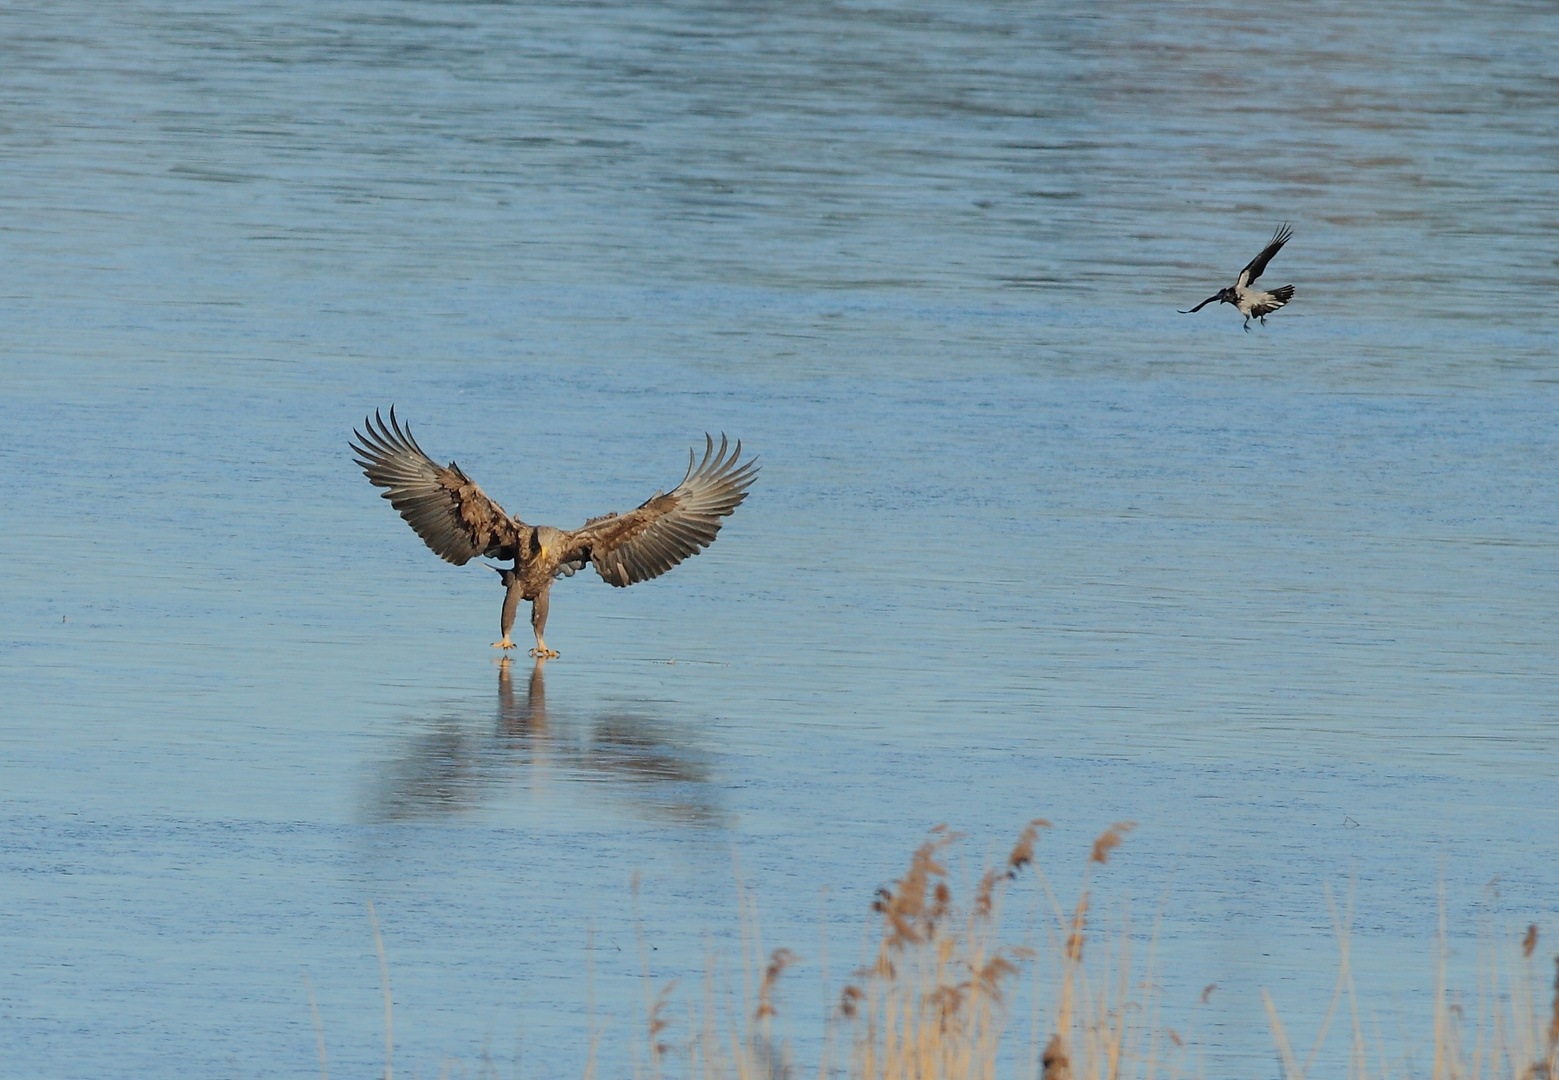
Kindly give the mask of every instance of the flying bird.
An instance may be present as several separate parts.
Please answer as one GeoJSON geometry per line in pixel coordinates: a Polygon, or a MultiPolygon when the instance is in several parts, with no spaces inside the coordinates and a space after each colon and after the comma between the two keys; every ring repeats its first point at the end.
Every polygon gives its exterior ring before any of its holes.
{"type": "Polygon", "coordinates": [[[494,566],[507,590],[501,614],[502,639],[492,645],[506,650],[516,647],[509,637],[520,599],[532,601],[531,618],[536,644],[530,654],[542,659],[559,655],[543,642],[550,588],[555,578],[570,576],[589,563],[609,585],[624,587],[659,576],[713,542],[723,522],[742,502],[759,469],[755,459],[740,463],[741,442],[730,452],[724,434],[717,451],[706,433],[706,451],[695,469],[695,452],[690,450],[688,473],[670,493],[659,492],[632,511],[593,518],[574,531],[528,524],[508,514],[453,462],[441,467],[428,457],[398,419],[392,406],[388,425],[376,410],[350,445],[363,471],[435,554],[458,566],[478,556],[513,561],[512,567],[494,566]]]}
{"type": "Polygon", "coordinates": [[[1245,316],[1244,329],[1248,333],[1250,318],[1256,317],[1265,326],[1265,317],[1288,303],[1296,290],[1291,283],[1268,292],[1251,288],[1252,284],[1260,277],[1270,261],[1293,235],[1287,223],[1279,227],[1265,248],[1241,270],[1233,287],[1225,288],[1192,308],[1179,313],[1194,313],[1213,301],[1232,304],[1245,316]]]}

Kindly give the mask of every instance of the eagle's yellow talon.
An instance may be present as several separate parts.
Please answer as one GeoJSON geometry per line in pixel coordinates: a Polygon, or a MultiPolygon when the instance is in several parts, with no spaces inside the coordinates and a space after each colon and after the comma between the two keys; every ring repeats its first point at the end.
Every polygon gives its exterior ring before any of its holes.
{"type": "Polygon", "coordinates": [[[506,635],[501,641],[492,643],[492,647],[508,650],[516,648],[516,646],[506,635]]]}

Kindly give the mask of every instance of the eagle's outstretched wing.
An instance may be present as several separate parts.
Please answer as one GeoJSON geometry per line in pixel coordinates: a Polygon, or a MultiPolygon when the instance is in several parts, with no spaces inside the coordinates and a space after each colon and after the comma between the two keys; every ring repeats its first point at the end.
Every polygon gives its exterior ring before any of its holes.
{"type": "Polygon", "coordinates": [[[521,539],[522,526],[490,498],[452,461],[446,468],[436,465],[397,420],[392,405],[388,426],[377,412],[365,422],[366,434],[355,430],[356,441],[350,444],[358,463],[371,483],[388,489],[383,495],[436,554],[457,566],[477,556],[513,559],[521,539]]]}
{"type": "Polygon", "coordinates": [[[594,519],[567,536],[565,559],[588,559],[605,581],[614,586],[623,587],[659,576],[713,542],[725,516],[729,516],[744,499],[759,467],[755,459],[740,463],[741,442],[728,454],[728,444],[724,434],[718,452],[706,433],[706,454],[694,468],[694,451],[690,451],[689,472],[671,493],[658,493],[632,512],[594,519]]]}
{"type": "Polygon", "coordinates": [[[1269,262],[1293,235],[1287,223],[1285,223],[1276,230],[1272,239],[1264,249],[1245,267],[1241,270],[1236,283],[1236,288],[1244,288],[1249,286],[1261,276],[1269,262]]]}

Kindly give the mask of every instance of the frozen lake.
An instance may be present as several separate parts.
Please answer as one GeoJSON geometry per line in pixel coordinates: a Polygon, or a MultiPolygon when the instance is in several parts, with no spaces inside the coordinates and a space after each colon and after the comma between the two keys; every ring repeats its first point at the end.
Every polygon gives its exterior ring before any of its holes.
{"type": "Polygon", "coordinates": [[[1559,324],[1552,305],[1559,260],[1559,14],[1549,4],[1309,6],[1260,15],[1239,4],[721,4],[19,4],[0,8],[0,1045],[14,1076],[317,1074],[304,967],[317,993],[334,1075],[371,1075],[384,1064],[379,970],[365,904],[376,904],[395,987],[397,1068],[424,1077],[489,1050],[507,1077],[520,1041],[524,1076],[580,1075],[592,1010],[604,1024],[602,1075],[624,1075],[643,1006],[628,881],[637,870],[654,977],[698,985],[709,947],[736,959],[735,866],[760,898],[765,943],[801,953],[784,995],[800,1050],[820,1026],[819,912],[829,919],[835,978],[855,955],[871,898],[936,823],[965,830],[972,865],[1043,815],[1042,864],[1064,893],[1096,832],[1120,818],[1142,823],[1098,884],[1147,913],[1169,886],[1160,941],[1164,1008],[1184,1011],[1217,982],[1197,1031],[1209,1077],[1278,1075],[1258,989],[1269,987],[1307,1044],[1336,975],[1323,885],[1357,888],[1356,968],[1386,1030],[1427,1045],[1438,887],[1446,893],[1455,971],[1471,973],[1480,921],[1559,930],[1559,496],[1559,324]],[[757,485],[710,550],[656,582],[615,591],[588,572],[553,589],[545,671],[492,655],[502,591],[490,570],[441,564],[368,486],[345,448],[354,423],[393,402],[432,456],[459,464],[513,514],[566,528],[674,485],[702,433],[728,431],[764,462],[757,485]],[[1295,302],[1246,335],[1229,307],[1175,313],[1224,286],[1285,219],[1296,232],[1262,282],[1297,284],[1295,302]]]}

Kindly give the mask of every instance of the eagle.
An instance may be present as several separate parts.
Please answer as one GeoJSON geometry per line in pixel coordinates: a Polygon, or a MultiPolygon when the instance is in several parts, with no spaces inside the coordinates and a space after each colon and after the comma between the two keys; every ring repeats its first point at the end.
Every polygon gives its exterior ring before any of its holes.
{"type": "Polygon", "coordinates": [[[1269,292],[1249,287],[1261,276],[1269,262],[1292,237],[1292,231],[1286,223],[1278,228],[1265,248],[1241,270],[1233,287],[1223,289],[1194,307],[1179,313],[1194,313],[1214,301],[1232,304],[1245,316],[1244,329],[1248,333],[1250,319],[1255,316],[1264,326],[1266,316],[1287,304],[1296,291],[1292,284],[1282,286],[1269,292]]]}
{"type": "Polygon", "coordinates": [[[512,560],[512,567],[495,566],[506,589],[501,618],[502,638],[492,645],[505,651],[516,647],[510,635],[520,600],[529,600],[536,645],[530,654],[542,660],[560,655],[543,642],[551,583],[590,564],[609,585],[621,588],[657,577],[714,542],[723,520],[743,502],[759,468],[756,458],[741,462],[741,441],[731,450],[723,433],[718,449],[706,432],[706,451],[695,467],[696,450],[690,450],[688,471],[671,493],[658,492],[634,510],[591,518],[575,531],[530,525],[508,514],[453,462],[439,467],[420,447],[391,406],[388,424],[376,409],[349,445],[370,483],[387,489],[383,495],[436,555],[457,566],[477,557],[512,560]]]}

